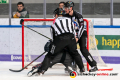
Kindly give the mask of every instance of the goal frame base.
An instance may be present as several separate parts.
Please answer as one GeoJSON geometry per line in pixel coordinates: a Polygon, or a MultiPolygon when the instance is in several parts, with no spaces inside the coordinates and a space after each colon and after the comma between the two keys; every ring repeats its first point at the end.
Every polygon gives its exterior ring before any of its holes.
{"type": "MultiPolygon", "coordinates": [[[[24,26],[23,26],[25,21],[54,21],[56,19],[24,19],[23,23],[22,24],[22,69],[24,66],[24,26]]],[[[83,20],[87,23],[86,24],[87,35],[89,35],[89,20],[85,19],[83,20]]],[[[98,69],[98,71],[112,71],[113,69],[114,68],[110,68],[106,69],[98,69]]],[[[87,36],[87,48],[89,52],[89,36],[87,36]]],[[[87,65],[87,69],[89,72],[90,68],[88,62],[87,65]]]]}

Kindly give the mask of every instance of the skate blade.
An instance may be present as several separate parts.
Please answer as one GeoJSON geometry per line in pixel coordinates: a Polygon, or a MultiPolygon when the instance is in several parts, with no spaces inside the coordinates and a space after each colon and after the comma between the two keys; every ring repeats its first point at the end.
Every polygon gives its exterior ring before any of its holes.
{"type": "Polygon", "coordinates": [[[29,77],[31,77],[33,75],[32,72],[30,72],[26,75],[29,77]]]}
{"type": "Polygon", "coordinates": [[[30,70],[32,71],[28,72],[27,76],[30,77],[34,75],[37,70],[38,69],[33,69],[35,70],[30,70]],[[34,72],[33,73],[33,71],[34,71],[34,72]]]}
{"type": "Polygon", "coordinates": [[[69,70],[74,71],[72,68],[73,67],[68,66],[69,70]]]}

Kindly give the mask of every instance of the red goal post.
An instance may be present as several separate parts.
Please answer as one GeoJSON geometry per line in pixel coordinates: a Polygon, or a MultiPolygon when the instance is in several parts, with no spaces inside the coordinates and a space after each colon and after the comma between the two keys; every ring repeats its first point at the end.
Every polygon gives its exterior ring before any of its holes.
{"type": "Polygon", "coordinates": [[[25,21],[54,21],[54,19],[24,19],[23,23],[22,24],[22,69],[24,66],[24,26],[23,26],[25,21]]]}

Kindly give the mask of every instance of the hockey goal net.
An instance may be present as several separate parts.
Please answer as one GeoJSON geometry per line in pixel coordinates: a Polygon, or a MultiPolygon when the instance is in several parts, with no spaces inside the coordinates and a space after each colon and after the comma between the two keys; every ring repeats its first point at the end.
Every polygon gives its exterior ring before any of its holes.
{"type": "MultiPolygon", "coordinates": [[[[37,57],[44,52],[44,47],[45,43],[49,40],[48,39],[35,32],[36,31],[40,33],[42,33],[42,34],[47,36],[47,37],[51,38],[50,29],[50,27],[53,23],[54,19],[24,19],[24,22],[22,24],[25,26],[22,26],[22,67],[26,66],[28,64],[37,57]],[[34,30],[36,30],[34,31],[33,31],[25,27],[26,26],[34,30]]],[[[87,48],[95,60],[96,62],[97,60],[97,65],[100,66],[105,67],[102,69],[99,68],[99,70],[112,70],[112,68],[108,68],[106,64],[104,62],[99,54],[98,50],[97,49],[96,41],[94,31],[92,22],[86,19],[84,19],[85,24],[87,32],[87,48]]],[[[43,56],[39,58],[39,59],[34,62],[33,61],[33,65],[35,65],[43,61],[45,55],[43,55],[43,56]]],[[[86,61],[84,57],[82,57],[83,59],[84,64],[87,64],[87,70],[89,70],[89,65],[86,61]]],[[[78,50],[80,54],[79,48],[78,46],[78,50]]]]}

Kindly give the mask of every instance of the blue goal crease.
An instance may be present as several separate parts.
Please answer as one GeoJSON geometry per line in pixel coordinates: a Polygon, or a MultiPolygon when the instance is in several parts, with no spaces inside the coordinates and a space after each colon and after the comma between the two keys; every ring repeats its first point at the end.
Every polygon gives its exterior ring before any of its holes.
{"type": "MultiPolygon", "coordinates": [[[[92,27],[97,28],[120,28],[120,24],[119,26],[112,25],[114,26],[108,25],[95,25],[92,27]]],[[[21,28],[23,26],[21,25],[0,25],[0,28],[21,28]]],[[[26,25],[27,27],[36,28],[47,28],[52,26],[50,25],[26,25]]]]}

